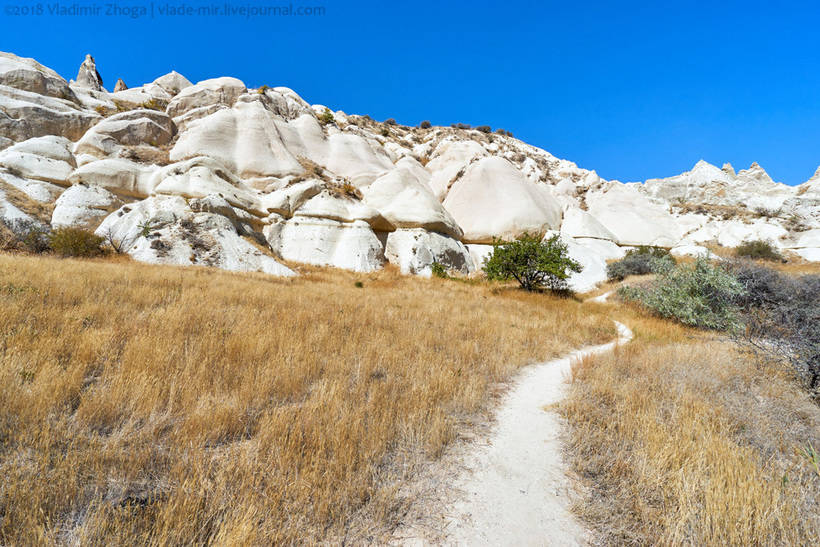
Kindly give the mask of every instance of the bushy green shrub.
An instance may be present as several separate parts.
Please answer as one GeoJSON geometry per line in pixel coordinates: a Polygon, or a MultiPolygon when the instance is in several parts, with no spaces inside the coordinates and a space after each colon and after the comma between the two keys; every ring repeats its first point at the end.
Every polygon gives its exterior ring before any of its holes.
{"type": "Polygon", "coordinates": [[[431,121],[425,120],[421,122],[419,127],[422,129],[428,129],[432,127],[431,121]]]}
{"type": "Polygon", "coordinates": [[[661,273],[675,266],[675,260],[668,250],[658,247],[643,246],[629,250],[623,259],[607,265],[607,276],[610,281],[616,280],[620,281],[631,275],[643,275],[651,273],[661,273]]]}
{"type": "Polygon", "coordinates": [[[447,271],[446,267],[442,264],[436,261],[431,264],[431,271],[433,276],[436,277],[445,279],[449,277],[447,271]]]}
{"type": "Polygon", "coordinates": [[[384,121],[384,124],[393,126],[397,125],[397,121],[393,118],[388,118],[388,119],[384,121]]]}
{"type": "Polygon", "coordinates": [[[545,241],[536,236],[525,234],[512,242],[494,241],[492,254],[485,262],[483,269],[489,280],[505,280],[516,279],[523,289],[530,290],[545,288],[556,291],[568,291],[567,280],[572,272],[579,272],[583,269],[580,264],[569,257],[566,245],[556,235],[545,241]]]}
{"type": "Polygon", "coordinates": [[[746,242],[735,248],[735,255],[739,257],[744,257],[756,260],[762,260],[779,261],[783,258],[779,251],[771,242],[763,240],[755,240],[746,242]]]}
{"type": "Polygon", "coordinates": [[[104,241],[103,237],[98,236],[87,230],[76,228],[59,228],[51,232],[49,239],[51,249],[56,253],[64,257],[91,257],[103,254],[104,250],[102,246],[104,241]]]}
{"type": "Polygon", "coordinates": [[[475,129],[483,133],[487,133],[488,135],[492,131],[490,126],[486,125],[482,125],[480,126],[476,126],[476,128],[475,129]]]}
{"type": "Polygon", "coordinates": [[[706,257],[700,257],[692,264],[679,265],[659,274],[658,278],[648,286],[640,287],[625,286],[619,289],[619,294],[626,299],[636,301],[663,317],[674,319],[686,325],[700,328],[720,330],[734,330],[740,325],[736,301],[744,292],[744,288],[732,274],[718,265],[711,263],[706,257]]]}
{"type": "Polygon", "coordinates": [[[327,125],[335,122],[335,118],[333,114],[329,108],[325,108],[324,112],[318,117],[319,121],[324,125],[327,125]]]}

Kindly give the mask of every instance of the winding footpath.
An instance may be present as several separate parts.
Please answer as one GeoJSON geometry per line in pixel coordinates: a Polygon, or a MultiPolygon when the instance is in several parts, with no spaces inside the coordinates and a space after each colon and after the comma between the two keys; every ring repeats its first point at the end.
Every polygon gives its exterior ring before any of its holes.
{"type": "MultiPolygon", "coordinates": [[[[629,342],[634,334],[628,327],[616,321],[618,338],[606,344],[579,349],[564,357],[526,368],[518,377],[498,408],[489,438],[471,443],[452,456],[460,459],[456,476],[446,481],[444,498],[436,504],[442,513],[436,516],[436,538],[422,528],[406,524],[394,537],[399,544],[422,545],[431,543],[461,545],[583,545],[588,542],[587,531],[571,513],[570,484],[562,457],[560,417],[548,407],[564,399],[567,387],[565,380],[570,375],[573,362],[587,356],[612,351],[617,345],[629,342]]],[[[603,295],[595,301],[604,301],[608,295],[603,295]]]]}

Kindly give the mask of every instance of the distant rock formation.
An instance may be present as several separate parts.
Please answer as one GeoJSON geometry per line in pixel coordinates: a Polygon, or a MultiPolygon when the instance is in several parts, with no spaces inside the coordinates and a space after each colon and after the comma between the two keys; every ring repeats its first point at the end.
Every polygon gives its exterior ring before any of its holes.
{"type": "Polygon", "coordinates": [[[79,69],[75,84],[76,86],[96,91],[102,91],[103,87],[103,80],[97,70],[94,58],[89,54],[87,54],[79,69]]]}
{"type": "Polygon", "coordinates": [[[702,255],[710,244],[732,247],[751,239],[769,239],[776,247],[809,260],[820,260],[820,168],[808,182],[794,188],[774,181],[758,163],[738,172],[728,163],[719,168],[702,160],[680,175],[638,183],[607,181],[591,171],[506,135],[458,127],[410,127],[376,122],[369,118],[310,104],[288,87],[248,89],[242,81],[228,76],[192,83],[174,71],[130,90],[120,79],[111,94],[104,89],[92,57],[87,55],[73,84],[31,59],[0,52],[0,222],[36,221],[7,200],[3,189],[12,188],[53,207],[50,225],[86,227],[116,242],[137,260],[164,264],[207,265],[238,271],[260,271],[275,275],[295,275],[281,260],[372,272],[391,262],[406,274],[430,275],[434,262],[466,275],[479,270],[494,238],[512,239],[526,232],[546,237],[558,234],[585,270],[569,279],[575,290],[588,290],[605,279],[606,260],[622,257],[630,246],[651,245],[669,248],[677,255],[702,255]]]}

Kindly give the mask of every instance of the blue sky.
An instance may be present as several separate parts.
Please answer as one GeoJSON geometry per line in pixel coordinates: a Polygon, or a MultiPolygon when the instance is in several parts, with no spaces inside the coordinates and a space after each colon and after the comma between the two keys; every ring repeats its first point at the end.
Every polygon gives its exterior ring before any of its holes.
{"type": "MultiPolygon", "coordinates": [[[[49,7],[94,6],[95,1],[42,2],[44,15],[14,15],[15,7],[37,6],[38,2],[4,0],[0,23],[0,50],[35,58],[70,79],[87,53],[92,53],[109,90],[119,76],[133,87],[175,69],[193,81],[223,75],[237,76],[249,86],[286,84],[310,102],[412,125],[429,118],[435,125],[460,122],[506,128],[518,137],[609,178],[630,181],[673,175],[688,169],[701,158],[718,165],[729,160],[738,170],[758,161],[776,179],[793,185],[808,179],[820,163],[820,8],[816,3],[734,2],[483,2],[341,2],[334,0],[298,0],[293,6],[324,6],[324,16],[159,16],[159,7],[182,5],[181,1],[154,1],[154,17],[105,16],[105,0],[98,17],[48,16],[49,7]]],[[[224,4],[225,0],[184,3],[190,6],[224,4]]],[[[287,0],[262,0],[265,5],[287,5],[287,0]]],[[[234,8],[252,3],[227,0],[234,8]]],[[[150,5],[142,2],[120,2],[125,6],[150,5]]]]}

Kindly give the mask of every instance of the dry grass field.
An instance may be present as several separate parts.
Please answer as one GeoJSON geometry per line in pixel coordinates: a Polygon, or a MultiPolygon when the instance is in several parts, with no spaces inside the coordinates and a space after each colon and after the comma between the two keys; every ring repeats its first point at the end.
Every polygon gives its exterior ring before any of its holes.
{"type": "Polygon", "coordinates": [[[788,371],[740,353],[729,341],[647,316],[631,306],[620,304],[614,315],[633,327],[636,340],[613,353],[587,359],[575,369],[570,394],[561,409],[571,425],[568,456],[575,471],[586,485],[586,496],[575,509],[595,531],[601,544],[677,545],[817,545],[820,539],[820,473],[802,451],[810,445],[820,448],[820,409],[810,400],[788,371]]]}
{"type": "Polygon", "coordinates": [[[593,313],[576,301],[477,284],[400,277],[393,269],[367,276],[312,268],[295,280],[208,270],[155,267],[114,258],[85,261],[0,254],[0,544],[241,544],[312,543],[330,539],[351,542],[374,541],[367,526],[387,526],[402,509],[393,494],[421,460],[438,456],[459,425],[487,410],[494,388],[527,362],[552,358],[578,346],[610,340],[615,332],[605,313],[593,313]]]}

